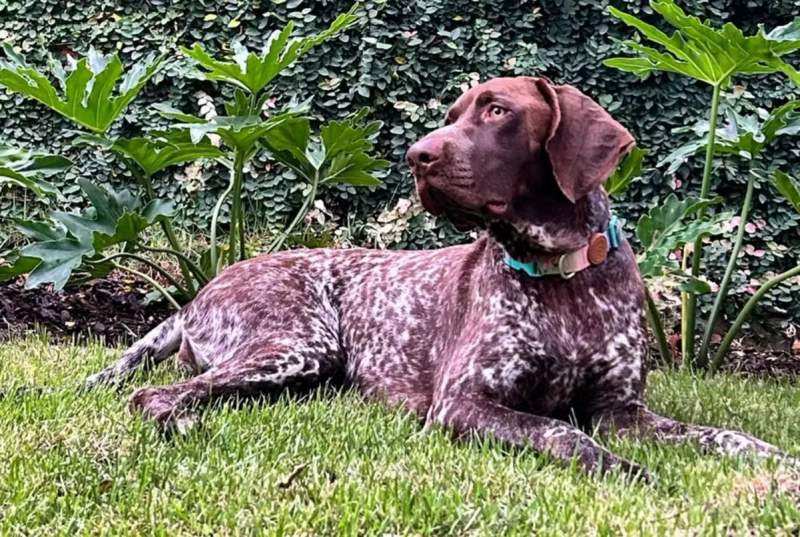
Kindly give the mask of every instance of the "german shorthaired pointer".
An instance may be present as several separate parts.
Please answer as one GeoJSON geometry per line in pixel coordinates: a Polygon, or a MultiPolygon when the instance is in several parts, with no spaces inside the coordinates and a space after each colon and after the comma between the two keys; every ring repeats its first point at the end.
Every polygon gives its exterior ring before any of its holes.
{"type": "Polygon", "coordinates": [[[634,142],[629,132],[593,101],[571,86],[556,86],[542,78],[497,78],[468,90],[448,111],[445,125],[411,147],[407,156],[423,206],[434,215],[444,214],[459,228],[481,227],[487,232],[473,244],[428,251],[308,250],[283,252],[242,262],[226,269],[187,306],[126,351],[118,362],[86,381],[88,386],[118,384],[140,367],[155,366],[177,351],[179,364],[191,374],[188,379],[171,385],[141,388],[131,395],[130,406],[168,431],[183,430],[196,422],[198,406],[219,398],[275,393],[287,388],[312,387],[337,378],[370,398],[406,405],[429,425],[439,424],[459,435],[490,434],[514,446],[529,446],[562,461],[577,460],[586,471],[604,473],[616,469],[648,478],[648,471],[609,452],[583,431],[589,430],[675,441],[691,439],[708,449],[729,454],[749,453],[792,460],[775,447],[743,433],[680,423],[647,410],[643,400],[647,346],[642,284],[633,253],[612,217],[602,184],[634,142]]]}

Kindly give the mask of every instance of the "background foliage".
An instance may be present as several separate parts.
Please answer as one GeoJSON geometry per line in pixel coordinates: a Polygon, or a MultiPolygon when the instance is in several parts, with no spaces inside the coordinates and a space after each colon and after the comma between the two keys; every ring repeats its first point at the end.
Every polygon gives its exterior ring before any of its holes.
{"type": "MultiPolygon", "coordinates": [[[[671,133],[672,128],[693,124],[705,114],[709,97],[707,87],[670,74],[658,74],[643,82],[601,65],[601,61],[620,52],[610,37],[629,38],[632,32],[606,14],[607,0],[499,0],[480,2],[469,0],[422,0],[398,2],[362,0],[362,25],[312,51],[277,82],[274,97],[280,102],[314,96],[314,112],[327,118],[341,117],[363,106],[372,107],[371,118],[386,121],[375,152],[394,163],[381,187],[357,190],[343,185],[331,189],[317,215],[319,222],[334,220],[347,236],[394,247],[424,248],[464,240],[444,222],[435,222],[405,201],[414,189],[403,158],[408,145],[439,123],[446,107],[471,83],[494,76],[530,74],[545,75],[556,82],[574,84],[600,102],[634,133],[640,146],[650,150],[644,161],[649,170],[615,206],[631,227],[641,213],[675,189],[698,192],[700,169],[685,165],[675,175],[665,176],[654,164],[692,135],[671,133]]],[[[200,41],[212,56],[228,52],[231,39],[244,37],[248,48],[260,49],[269,32],[293,20],[302,33],[318,32],[351,6],[351,0],[152,0],[148,2],[33,0],[7,0],[0,4],[0,39],[21,47],[33,64],[44,65],[48,53],[58,57],[75,53],[86,54],[90,45],[105,53],[119,50],[126,65],[157,51],[172,51],[166,68],[154,78],[117,128],[127,135],[138,135],[142,129],[166,125],[150,106],[160,102],[207,118],[222,110],[223,95],[215,84],[188,78],[189,64],[174,50],[200,41]]],[[[65,120],[28,101],[0,90],[0,143],[11,143],[49,152],[65,152],[79,164],[70,173],[53,179],[67,196],[66,208],[79,202],[79,176],[116,184],[132,182],[119,167],[106,177],[112,156],[92,149],[76,150],[56,135],[68,127],[65,120]]],[[[794,265],[800,254],[797,215],[766,186],[757,192],[749,238],[755,245],[745,253],[732,287],[742,303],[756,280],[794,265]]],[[[193,165],[169,169],[156,179],[157,195],[173,198],[184,222],[208,227],[213,202],[225,186],[226,176],[207,163],[203,169],[193,165]]],[[[264,159],[253,162],[245,181],[245,201],[249,214],[265,227],[285,221],[303,200],[290,171],[279,176],[264,159]]],[[[750,34],[760,22],[770,29],[800,14],[800,3],[793,0],[703,0],[682,4],[689,12],[719,24],[729,20],[750,34]]],[[[760,312],[784,325],[800,316],[800,281],[773,291],[760,312]]],[[[748,90],[763,108],[773,108],[800,94],[777,77],[748,80],[748,90]]],[[[736,160],[721,161],[735,191],[721,191],[712,183],[712,194],[722,194],[734,206],[739,206],[747,176],[736,160]]],[[[11,188],[0,199],[0,218],[42,210],[11,188]]],[[[800,154],[790,138],[768,156],[791,174],[800,154]]],[[[659,22],[639,0],[614,0],[611,4],[654,24],[659,22]]],[[[707,262],[721,266],[731,237],[722,237],[707,262]]]]}

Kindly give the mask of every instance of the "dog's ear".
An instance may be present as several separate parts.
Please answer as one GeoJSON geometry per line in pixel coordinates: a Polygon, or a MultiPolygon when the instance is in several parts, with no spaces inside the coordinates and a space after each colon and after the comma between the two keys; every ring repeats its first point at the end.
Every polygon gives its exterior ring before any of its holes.
{"type": "Polygon", "coordinates": [[[545,79],[539,78],[536,83],[539,90],[545,97],[553,112],[549,134],[545,145],[556,181],[564,195],[574,203],[604,182],[612,173],[622,157],[630,151],[635,143],[631,134],[597,103],[572,86],[553,86],[545,79]]]}

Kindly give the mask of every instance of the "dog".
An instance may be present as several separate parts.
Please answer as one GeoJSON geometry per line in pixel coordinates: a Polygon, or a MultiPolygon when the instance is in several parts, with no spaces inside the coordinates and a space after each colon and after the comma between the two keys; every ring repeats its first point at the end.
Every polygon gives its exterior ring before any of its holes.
{"type": "Polygon", "coordinates": [[[280,252],[230,265],[189,304],[128,349],[116,363],[85,381],[87,387],[121,384],[140,368],[152,368],[173,354],[188,378],[170,385],[139,388],[133,393],[128,406],[166,431],[186,431],[198,421],[198,409],[212,400],[279,393],[288,389],[310,389],[328,382],[341,382],[371,399],[402,405],[417,414],[427,427],[439,425],[457,437],[492,435],[509,445],[528,447],[566,463],[574,461],[589,473],[620,471],[650,480],[649,471],[604,449],[588,432],[646,437],[663,441],[695,440],[702,448],[731,455],[746,453],[795,461],[776,447],[740,432],[682,423],[650,412],[643,400],[648,349],[643,283],[632,251],[611,211],[602,185],[635,142],[629,132],[594,101],[570,85],[555,85],[541,77],[496,78],[467,90],[447,111],[445,125],[414,144],[406,154],[422,205],[432,214],[446,216],[459,229],[480,229],[484,232],[474,243],[427,251],[393,251],[316,249],[280,252]]]}

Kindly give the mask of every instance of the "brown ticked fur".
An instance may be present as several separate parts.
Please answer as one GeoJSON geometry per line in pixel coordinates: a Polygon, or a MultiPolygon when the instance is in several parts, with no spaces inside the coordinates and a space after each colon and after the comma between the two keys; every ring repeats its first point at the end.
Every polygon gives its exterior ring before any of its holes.
{"type": "Polygon", "coordinates": [[[448,110],[447,124],[410,148],[408,158],[424,206],[434,214],[444,214],[461,228],[480,227],[487,231],[473,244],[429,251],[299,250],[260,257],[231,266],[210,283],[192,303],[129,349],[115,365],[87,380],[88,386],[121,382],[139,366],[152,366],[176,351],[188,379],[171,385],[142,388],[133,393],[129,405],[166,430],[181,430],[194,424],[196,408],[216,398],[273,393],[292,387],[311,387],[337,379],[368,397],[407,406],[427,424],[445,426],[457,435],[492,434],[511,445],[530,446],[566,463],[575,457],[585,470],[605,472],[617,468],[648,477],[648,471],[620,458],[600,446],[587,432],[646,435],[659,440],[696,439],[702,447],[730,454],[745,452],[791,460],[776,448],[743,433],[681,423],[649,412],[643,400],[647,346],[643,305],[644,291],[634,256],[627,242],[609,253],[608,259],[567,279],[556,276],[533,278],[504,264],[506,253],[522,261],[574,251],[609,224],[609,201],[601,185],[634,142],[628,131],[580,91],[537,78],[494,79],[469,90],[448,110]]]}

